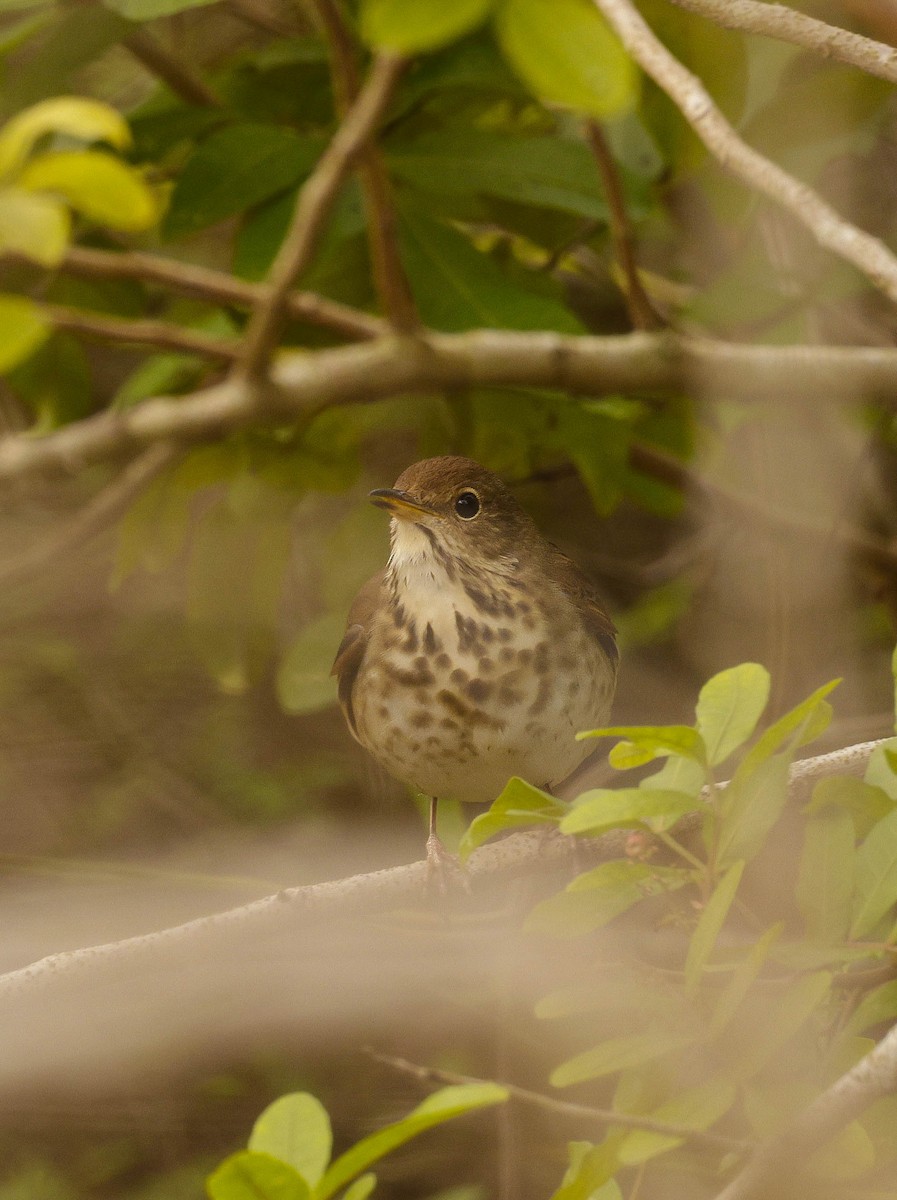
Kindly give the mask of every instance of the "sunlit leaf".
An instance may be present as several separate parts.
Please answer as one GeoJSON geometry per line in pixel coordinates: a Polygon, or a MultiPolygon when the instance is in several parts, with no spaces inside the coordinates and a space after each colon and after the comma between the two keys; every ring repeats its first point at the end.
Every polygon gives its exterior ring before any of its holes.
{"type": "Polygon", "coordinates": [[[866,993],[851,1015],[845,1029],[845,1035],[856,1035],[865,1033],[880,1025],[892,1025],[897,1019],[897,980],[892,980],[866,993]]]}
{"type": "Polygon", "coordinates": [[[850,932],[851,939],[859,939],[869,933],[877,923],[897,902],[897,809],[875,825],[859,848],[856,855],[855,891],[850,932]]]}
{"type": "Polygon", "coordinates": [[[322,1176],[330,1158],[332,1139],[330,1120],[327,1112],[315,1096],[308,1093],[292,1093],[280,1097],[267,1107],[255,1122],[248,1144],[250,1150],[266,1153],[294,1168],[311,1188],[315,1187],[322,1176]]]}
{"type": "Polygon", "coordinates": [[[620,826],[644,824],[655,830],[667,830],[686,813],[697,807],[697,798],[680,792],[636,788],[610,789],[605,788],[588,791],[577,797],[572,808],[562,820],[560,826],[561,832],[569,834],[584,833],[597,834],[607,829],[620,826]]]}
{"type": "Polygon", "coordinates": [[[700,734],[692,727],[681,725],[669,726],[621,726],[600,728],[576,734],[578,739],[616,737],[625,739],[611,750],[610,761],[612,766],[622,769],[643,765],[656,757],[670,754],[683,756],[702,764],[706,761],[706,752],[700,734]]]}
{"type": "Polygon", "coordinates": [[[377,1181],[377,1176],[372,1173],[366,1173],[354,1181],[344,1192],[341,1200],[367,1200],[376,1187],[377,1181]]]}
{"type": "Polygon", "coordinates": [[[747,955],[736,968],[719,998],[713,1011],[710,1026],[711,1036],[716,1036],[726,1027],[735,1015],[754,981],[760,972],[772,946],[781,936],[784,930],[784,922],[778,922],[764,932],[750,948],[747,955]]]}
{"type": "Polygon", "coordinates": [[[806,923],[807,934],[812,940],[836,942],[845,938],[850,923],[854,878],[854,827],[850,812],[845,808],[827,806],[811,814],[806,821],[796,896],[797,902],[806,923]]]}
{"type": "Polygon", "coordinates": [[[619,1164],[617,1152],[621,1139],[613,1135],[597,1146],[587,1142],[568,1142],[568,1151],[570,1162],[559,1189],[552,1194],[549,1200],[623,1200],[619,1186],[612,1177],[619,1164]]]}
{"type": "Polygon", "coordinates": [[[790,757],[780,754],[761,761],[749,775],[742,776],[737,772],[722,794],[722,815],[719,819],[718,840],[718,858],[721,865],[728,865],[737,860],[749,861],[759,852],[787,803],[790,757]]]}
{"type": "Polygon", "coordinates": [[[633,107],[637,94],[637,75],[631,59],[590,0],[498,0],[495,22],[499,45],[512,67],[540,99],[601,118],[616,116],[633,107]]]}
{"type": "Polygon", "coordinates": [[[8,187],[0,189],[0,250],[18,253],[47,266],[54,266],[61,261],[69,242],[70,222],[68,211],[60,201],[48,196],[28,192],[18,188],[8,187]]]}
{"type": "Polygon", "coordinates": [[[697,728],[704,740],[710,765],[714,766],[722,762],[751,736],[768,700],[770,684],[769,672],[757,663],[743,663],[715,675],[701,689],[696,708],[697,728]]]}
{"type": "Polygon", "coordinates": [[[210,1200],[310,1200],[311,1193],[307,1184],[293,1167],[265,1153],[245,1150],[227,1157],[206,1181],[206,1190],[210,1200]]]}
{"type": "Polygon", "coordinates": [[[693,994],[701,981],[703,968],[713,950],[736,894],[744,867],[744,862],[736,862],[721,879],[707,903],[691,938],[685,965],[686,990],[693,994]]]}
{"type": "Polygon", "coordinates": [[[144,22],[172,15],[179,12],[208,5],[217,2],[217,0],[103,0],[104,5],[129,20],[144,22]]]}
{"type": "Polygon", "coordinates": [[[760,763],[785,746],[790,753],[814,740],[830,723],[832,711],[824,698],[840,683],[840,679],[835,679],[823,685],[766,729],[747,753],[737,769],[736,778],[742,778],[752,772],[760,763]]]}
{"type": "Polygon", "coordinates": [[[476,817],[463,836],[459,849],[462,860],[466,860],[475,849],[497,833],[508,829],[529,827],[548,824],[555,825],[568,810],[567,804],[516,777],[511,779],[487,812],[476,817]]]}
{"type": "Polygon", "coordinates": [[[551,1074],[551,1084],[556,1087],[564,1087],[613,1074],[625,1069],[640,1066],[689,1045],[693,1039],[680,1033],[660,1030],[624,1036],[611,1039],[582,1054],[577,1055],[559,1066],[551,1074]]]}
{"type": "Polygon", "coordinates": [[[485,19],[493,5],[493,0],[456,0],[448,4],[441,0],[380,0],[360,0],[360,28],[363,39],[370,45],[404,54],[413,54],[434,49],[453,41],[477,26],[485,19]]]}
{"type": "Polygon", "coordinates": [[[38,306],[24,297],[0,294],[0,373],[6,373],[30,356],[41,344],[49,334],[49,326],[40,313],[38,306]]]}
{"type": "Polygon", "coordinates": [[[59,134],[88,143],[103,141],[120,150],[128,148],[132,140],[128,124],[117,111],[106,104],[87,98],[71,96],[58,96],[40,102],[11,118],[0,130],[0,175],[7,175],[21,166],[38,141],[49,134],[59,134]]]}
{"type": "Polygon", "coordinates": [[[17,179],[19,185],[32,191],[53,193],[62,197],[75,209],[89,219],[114,229],[125,231],[138,231],[151,227],[158,217],[158,205],[152,191],[134,169],[108,154],[98,151],[63,151],[40,155],[27,163],[17,179]]]}
{"type": "Polygon", "coordinates": [[[331,1164],[316,1189],[315,1200],[325,1200],[374,1163],[399,1146],[428,1129],[476,1110],[505,1102],[508,1098],[507,1090],[494,1083],[478,1083],[446,1087],[428,1097],[404,1119],[381,1129],[358,1142],[331,1164]]]}
{"type": "MultiPolygon", "coordinates": [[[[715,1079],[680,1092],[672,1099],[647,1113],[651,1119],[702,1131],[707,1129],[728,1112],[736,1100],[737,1090],[733,1082],[726,1079],[715,1079]]],[[[630,1166],[643,1162],[683,1143],[684,1139],[645,1130],[637,1130],[628,1134],[619,1151],[620,1162],[630,1166]]]]}
{"type": "Polygon", "coordinates": [[[604,926],[643,899],[677,889],[685,885],[691,877],[690,872],[676,868],[651,865],[625,858],[604,863],[576,877],[564,891],[537,904],[527,918],[525,928],[531,932],[550,933],[557,937],[571,938],[604,926]]]}

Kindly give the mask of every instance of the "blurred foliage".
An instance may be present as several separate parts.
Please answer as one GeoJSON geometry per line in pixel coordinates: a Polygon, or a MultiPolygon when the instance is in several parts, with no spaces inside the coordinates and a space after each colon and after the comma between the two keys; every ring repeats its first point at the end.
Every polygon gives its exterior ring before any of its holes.
{"type": "MultiPolygon", "coordinates": [[[[851,992],[844,975],[867,969],[893,940],[894,783],[891,757],[876,755],[866,780],[821,784],[802,816],[785,917],[768,905],[744,934],[753,883],[783,824],[785,769],[797,748],[824,734],[827,688],[789,709],[818,680],[844,673],[845,715],[873,719],[891,704],[882,666],[897,623],[897,571],[857,556],[843,585],[832,553],[845,513],[886,544],[897,528],[897,424],[887,405],[843,416],[798,395],[748,408],[694,394],[654,399],[474,387],[449,395],[408,396],[324,412],[304,424],[246,431],[189,450],[131,504],[115,536],[60,555],[43,577],[3,589],[0,641],[4,863],[9,874],[54,869],[55,855],[140,857],[213,829],[278,830],[292,820],[348,822],[377,792],[334,712],[330,664],[353,593],[386,559],[386,528],[363,498],[419,456],[468,453],[509,478],[545,530],[601,581],[618,616],[625,653],[613,767],[663,770],[619,789],[589,788],[571,808],[518,780],[469,831],[467,848],[503,829],[538,824],[575,833],[631,828],[636,852],[584,876],[536,910],[530,925],[550,937],[589,941],[602,927],[643,917],[680,934],[675,963],[621,963],[611,982],[586,976],[540,1006],[539,1017],[569,1023],[571,1048],[554,1081],[626,1110],[704,1129],[717,1120],[763,1135],[840,1070],[897,1011],[893,981],[851,992]],[[639,834],[655,831],[676,855],[673,822],[701,813],[700,843],[669,864],[638,856],[639,834]],[[767,702],[768,675],[754,664],[717,676],[702,690],[695,725],[684,717],[699,679],[744,656],[775,666],[770,725],[744,750],[767,702]],[[752,494],[748,520],[719,522],[713,488],[752,494]],[[743,756],[706,813],[697,795],[734,752],[743,756]],[[738,1030],[739,1072],[713,1072],[712,1050],[738,1030]],[[710,488],[692,494],[683,465],[697,462],[710,488]],[[786,1088],[775,1070],[785,1047],[796,1065],[786,1088]],[[768,447],[792,494],[770,485],[768,447]]],[[[606,189],[584,133],[586,120],[601,122],[637,250],[642,285],[663,320],[688,333],[755,343],[892,344],[894,315],[862,277],[813,245],[803,229],[726,177],[654,82],[641,78],[589,0],[350,0],[339,6],[360,69],[376,46],[412,54],[378,138],[397,218],[398,249],[421,319],[441,331],[491,328],[619,335],[631,329],[606,189]]],[[[64,263],[71,246],[116,253],[133,249],[261,281],[275,258],[300,189],[339,122],[328,44],[315,2],[224,0],[0,0],[0,373],[0,429],[38,433],[218,381],[223,368],[199,353],[103,344],[53,328],[52,305],[234,339],[246,326],[245,309],[136,278],[77,277],[64,263]]],[[[895,102],[883,82],[788,46],[723,31],[661,0],[640,0],[640,10],[751,143],[816,188],[850,218],[895,248],[895,102]]],[[[0,1200],[193,1197],[260,1108],[280,1092],[313,1087],[341,1117],[345,1144],[360,1139],[382,1078],[365,1089],[355,1071],[323,1060],[317,1077],[236,1067],[154,1124],[97,1119],[97,1130],[7,1130],[0,1200]]],[[[362,185],[354,178],[343,188],[301,287],[376,313],[362,185]]],[[[0,546],[13,564],[90,500],[115,473],[93,468],[68,481],[23,483],[0,515],[0,546]]],[[[571,1142],[561,1198],[620,1195],[612,1176],[663,1155],[691,1170],[687,1148],[631,1130],[598,1143],[571,1142]]],[[[884,1107],[851,1126],[819,1166],[856,1178],[887,1165],[894,1111],[884,1107]]],[[[339,333],[292,320],[283,352],[305,353],[339,342],[339,333]]],[[[535,1180],[564,1170],[542,1134],[520,1151],[535,1180]]],[[[497,1056],[479,1044],[461,1053],[465,1068],[489,1075],[497,1056]]],[[[519,1045],[540,1044],[540,1028],[518,1004],[519,1045]]],[[[821,15],[858,29],[855,8],[832,1],[821,15]]],[[[484,1196],[481,1175],[459,1196],[484,1196]]]]}

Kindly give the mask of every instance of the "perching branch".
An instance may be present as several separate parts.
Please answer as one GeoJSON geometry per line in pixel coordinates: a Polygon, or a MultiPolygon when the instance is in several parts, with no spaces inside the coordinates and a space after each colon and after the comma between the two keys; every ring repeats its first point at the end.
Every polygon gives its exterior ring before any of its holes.
{"type": "MultiPolygon", "coordinates": [[[[130,976],[143,965],[158,965],[167,955],[188,954],[195,958],[241,934],[259,938],[272,933],[296,931],[297,925],[322,914],[330,918],[363,913],[368,916],[419,903],[427,891],[427,863],[420,862],[304,887],[293,887],[235,908],[160,931],[49,956],[26,967],[0,975],[0,1005],[16,998],[31,998],[74,979],[94,980],[104,971],[126,968],[130,976]]],[[[466,869],[472,895],[498,886],[504,889],[506,881],[554,872],[569,863],[569,846],[566,839],[547,840],[539,833],[522,832],[479,848],[471,857],[466,869]]],[[[834,774],[862,774],[872,752],[881,742],[867,742],[793,764],[788,794],[795,803],[805,801],[807,790],[820,778],[834,774]]],[[[613,830],[598,839],[580,839],[579,859],[595,864],[624,855],[629,829],[613,830]]]]}
{"type": "Polygon", "coordinates": [[[782,5],[751,0],[670,0],[673,4],[730,29],[770,37],[797,45],[827,59],[832,59],[857,68],[893,83],[897,83],[897,49],[888,45],[826,23],[782,5]]]}
{"type": "Polygon", "coordinates": [[[720,164],[750,187],[774,200],[800,222],[820,244],[853,265],[890,299],[897,304],[897,259],[883,242],[846,221],[810,187],[795,178],[745,143],[718,108],[699,79],[671,54],[659,40],[629,0],[593,0],[615,30],[632,57],[671,99],[720,164]]]}
{"type": "Polygon", "coordinates": [[[210,336],[200,331],[162,321],[144,320],[129,320],[104,316],[62,306],[44,305],[40,311],[55,328],[88,338],[193,354],[226,362],[235,362],[239,356],[239,345],[236,340],[210,336]]]}
{"type": "Polygon", "coordinates": [[[163,440],[193,441],[214,439],[239,428],[309,418],[330,407],[368,403],[402,394],[475,387],[546,387],[577,395],[622,394],[653,397],[688,393],[750,402],[771,396],[812,395],[815,402],[844,402],[847,397],[891,403],[897,390],[897,350],[892,348],[762,347],[645,333],[616,336],[567,336],[551,333],[478,330],[460,334],[423,334],[414,338],[389,337],[309,354],[283,355],[271,371],[271,384],[261,399],[245,379],[236,376],[188,395],[150,399],[126,411],[105,411],[39,437],[29,433],[0,438],[0,481],[50,469],[72,470],[163,440]]]}
{"type": "MultiPolygon", "coordinates": [[[[751,1143],[725,1135],[694,1129],[645,1116],[569,1102],[500,1080],[492,1080],[508,1091],[511,1099],[542,1110],[556,1113],[593,1124],[653,1132],[689,1141],[695,1145],[718,1151],[742,1153],[750,1149],[751,1143]]],[[[480,1078],[415,1064],[405,1059],[371,1051],[371,1057],[379,1063],[424,1082],[453,1085],[480,1084],[488,1082],[480,1078]]]]}
{"type": "Polygon", "coordinates": [[[716,1200],[759,1200],[782,1190],[782,1183],[795,1177],[812,1154],[830,1143],[832,1139],[876,1101],[897,1092],[897,1025],[868,1054],[813,1101],[781,1135],[757,1151],[740,1173],[719,1194],[716,1200]]]}
{"type": "Polygon", "coordinates": [[[145,28],[136,29],[123,39],[122,43],[147,70],[161,80],[177,96],[187,104],[203,107],[209,106],[220,107],[221,101],[202,79],[192,74],[186,65],[168,51],[150,31],[145,28]]]}
{"type": "Polygon", "coordinates": [[[269,294],[255,310],[247,328],[241,371],[247,378],[257,380],[264,375],[278,340],[287,311],[286,302],[290,290],[309,264],[330,209],[346,176],[382,117],[405,65],[405,59],[382,53],[376,57],[365,85],[299,193],[291,225],[282,243],[268,276],[269,294]]]}

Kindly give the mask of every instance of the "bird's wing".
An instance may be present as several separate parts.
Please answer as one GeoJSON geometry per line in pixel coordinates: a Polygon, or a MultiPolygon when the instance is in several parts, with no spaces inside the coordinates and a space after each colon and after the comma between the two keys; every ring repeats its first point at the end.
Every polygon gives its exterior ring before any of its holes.
{"type": "Polygon", "coordinates": [[[372,621],[385,572],[381,570],[364,584],[353,601],[347,619],[347,628],[333,663],[331,674],[337,677],[339,701],[351,733],[358,741],[358,735],[353,706],[353,689],[367,646],[372,621]]]}
{"type": "Polygon", "coordinates": [[[619,653],[616,642],[616,628],[602,601],[598,591],[576,564],[559,550],[553,543],[549,543],[551,552],[550,567],[552,575],[560,580],[562,587],[571,597],[579,610],[586,627],[601,646],[615,671],[619,661],[619,653]]]}

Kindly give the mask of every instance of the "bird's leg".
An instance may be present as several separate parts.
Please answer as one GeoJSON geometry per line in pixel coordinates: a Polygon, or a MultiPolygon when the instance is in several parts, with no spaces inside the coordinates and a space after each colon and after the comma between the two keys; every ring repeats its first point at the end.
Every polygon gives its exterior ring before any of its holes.
{"type": "Polygon", "coordinates": [[[429,802],[429,831],[426,846],[428,867],[430,871],[441,870],[446,859],[451,858],[437,832],[437,815],[438,797],[431,796],[429,802]]]}
{"type": "Polygon", "coordinates": [[[429,811],[429,832],[426,845],[427,881],[428,890],[436,893],[441,897],[446,897],[451,887],[459,883],[463,892],[469,892],[470,888],[464,871],[458,859],[447,851],[437,832],[436,823],[438,798],[431,795],[429,811]]]}

